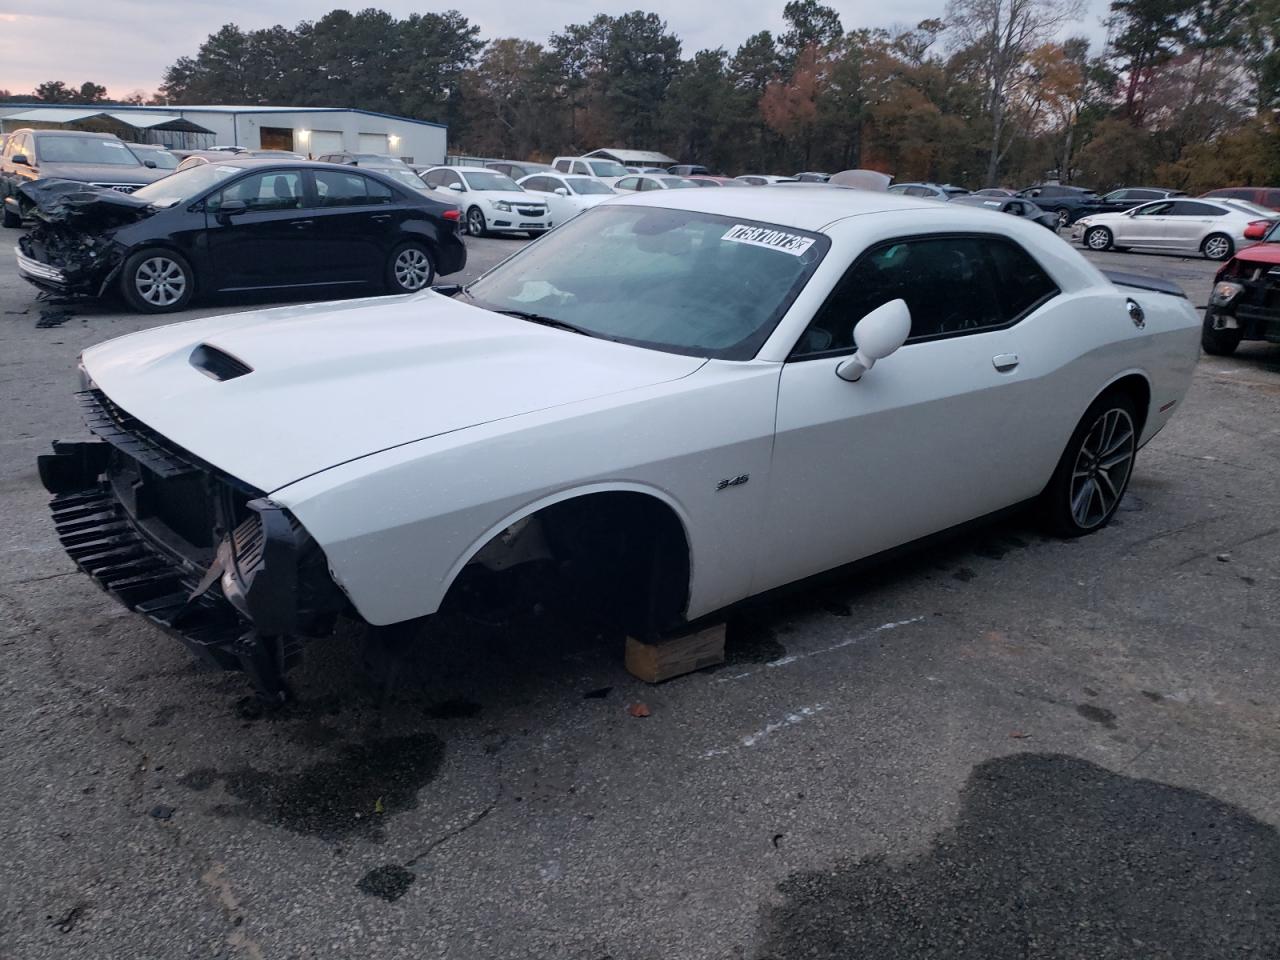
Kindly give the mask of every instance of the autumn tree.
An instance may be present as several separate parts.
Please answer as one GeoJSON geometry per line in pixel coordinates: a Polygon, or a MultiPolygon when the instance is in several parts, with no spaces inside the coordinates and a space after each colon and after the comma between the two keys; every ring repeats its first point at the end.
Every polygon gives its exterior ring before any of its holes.
{"type": "Polygon", "coordinates": [[[1066,23],[1080,18],[1084,8],[1083,0],[951,0],[947,15],[955,45],[966,49],[977,69],[984,92],[983,112],[990,126],[987,166],[983,182],[987,185],[996,185],[1001,162],[1012,142],[1007,129],[1010,103],[1019,95],[1016,87],[1031,51],[1049,39],[1066,23]]]}
{"type": "Polygon", "coordinates": [[[559,118],[560,104],[556,97],[557,68],[555,58],[538,43],[514,38],[505,38],[490,42],[474,68],[467,73],[463,86],[463,97],[470,113],[468,149],[481,155],[528,157],[536,155],[548,156],[558,148],[562,125],[559,118]]]}

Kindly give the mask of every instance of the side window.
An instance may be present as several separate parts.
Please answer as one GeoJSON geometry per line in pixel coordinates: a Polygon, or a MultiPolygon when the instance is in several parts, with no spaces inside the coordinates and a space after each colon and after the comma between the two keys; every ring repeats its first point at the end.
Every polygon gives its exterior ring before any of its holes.
{"type": "Polygon", "coordinates": [[[1226,211],[1221,208],[1207,204],[1190,201],[1175,201],[1168,215],[1195,217],[1215,217],[1224,215],[1226,211]]]}
{"type": "Polygon", "coordinates": [[[317,194],[317,205],[321,207],[350,206],[364,206],[391,203],[393,199],[393,194],[390,188],[385,185],[357,173],[338,171],[316,170],[314,174],[317,194]]]}
{"type": "Polygon", "coordinates": [[[1169,215],[1174,205],[1172,202],[1158,202],[1150,203],[1137,209],[1133,216],[1147,217],[1150,216],[1164,216],[1169,215]]]}
{"type": "Polygon", "coordinates": [[[1001,314],[1004,322],[1016,321],[1059,292],[1055,282],[1023,248],[1005,239],[986,242],[985,249],[990,259],[1001,314]]]}
{"type": "Polygon", "coordinates": [[[434,188],[441,186],[441,171],[437,170],[431,170],[425,174],[422,178],[427,185],[434,188]]]}
{"type": "Polygon", "coordinates": [[[618,189],[629,190],[634,190],[638,189],[638,183],[639,177],[625,177],[618,181],[616,185],[618,189]]]}
{"type": "Polygon", "coordinates": [[[268,211],[298,209],[302,206],[303,191],[301,173],[295,170],[267,172],[242,178],[206,200],[206,208],[215,213],[225,201],[232,200],[243,201],[249,211],[268,211]]]}
{"type": "Polygon", "coordinates": [[[570,162],[567,160],[558,160],[555,164],[555,169],[561,172],[570,172],[570,162]]]}
{"type": "Polygon", "coordinates": [[[912,328],[907,343],[948,336],[980,332],[1010,324],[1058,291],[1055,284],[1025,251],[1009,241],[994,237],[942,237],[884,243],[865,252],[846,272],[798,342],[791,356],[795,359],[854,349],[853,328],[860,319],[886,302],[902,298],[911,310],[912,328]]]}

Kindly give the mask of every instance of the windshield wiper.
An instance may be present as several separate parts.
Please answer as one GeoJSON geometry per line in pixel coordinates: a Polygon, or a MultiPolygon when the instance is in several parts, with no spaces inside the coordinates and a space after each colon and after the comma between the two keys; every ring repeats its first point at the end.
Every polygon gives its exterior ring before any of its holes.
{"type": "Polygon", "coordinates": [[[546,326],[568,331],[591,337],[597,336],[592,332],[560,320],[532,312],[514,309],[498,309],[494,312],[546,326]]]}

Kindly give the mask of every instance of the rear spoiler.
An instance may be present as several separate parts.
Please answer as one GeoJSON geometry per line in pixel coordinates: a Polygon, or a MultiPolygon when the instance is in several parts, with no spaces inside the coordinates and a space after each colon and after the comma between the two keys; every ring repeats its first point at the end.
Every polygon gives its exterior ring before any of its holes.
{"type": "Polygon", "coordinates": [[[1116,271],[1102,270],[1103,275],[1115,285],[1152,291],[1179,297],[1186,299],[1186,294],[1178,285],[1168,280],[1116,271]]]}

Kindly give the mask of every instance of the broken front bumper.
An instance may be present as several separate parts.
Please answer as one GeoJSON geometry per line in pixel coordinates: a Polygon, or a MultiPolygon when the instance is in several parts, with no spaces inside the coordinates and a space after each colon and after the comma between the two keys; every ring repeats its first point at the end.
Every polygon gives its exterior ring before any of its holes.
{"type": "Polygon", "coordinates": [[[58,537],[74,564],[126,607],[180,638],[202,662],[223,669],[244,671],[263,695],[278,699],[285,692],[283,673],[299,658],[301,637],[326,634],[347,602],[330,577],[322,551],[284,508],[167,442],[91,389],[79,393],[88,425],[98,440],[55,443],[53,453],[38,458],[41,480],[53,496],[51,508],[58,537]]]}
{"type": "Polygon", "coordinates": [[[1242,340],[1258,340],[1280,343],[1280,268],[1276,268],[1273,273],[1251,280],[1237,280],[1217,285],[1206,310],[1205,321],[1207,326],[1216,330],[1239,329],[1242,340]]]}
{"type": "Polygon", "coordinates": [[[55,267],[41,262],[25,254],[20,247],[15,246],[14,250],[19,273],[22,277],[39,286],[47,286],[61,291],[67,289],[67,282],[64,273],[55,267]]]}

